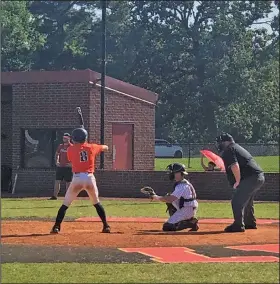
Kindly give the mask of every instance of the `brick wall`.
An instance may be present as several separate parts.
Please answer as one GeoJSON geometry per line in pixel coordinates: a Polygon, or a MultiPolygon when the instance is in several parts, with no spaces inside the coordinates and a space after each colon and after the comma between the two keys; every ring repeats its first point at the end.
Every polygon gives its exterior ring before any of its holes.
{"type": "Polygon", "coordinates": [[[9,86],[1,86],[1,134],[5,134],[6,138],[1,139],[1,163],[12,167],[12,142],[11,144],[12,138],[12,109],[13,111],[12,104],[12,88],[9,86]]]}
{"type": "MultiPolygon", "coordinates": [[[[105,144],[109,146],[109,151],[105,155],[105,169],[112,169],[112,165],[113,163],[112,124],[118,122],[134,124],[134,170],[154,170],[154,159],[155,119],[155,106],[123,95],[119,93],[108,90],[106,90],[105,105],[105,144]]],[[[91,120],[93,125],[91,127],[91,137],[99,142],[100,132],[100,88],[97,87],[91,91],[91,120]]],[[[96,162],[99,163],[99,158],[96,162]]]]}
{"type": "MultiPolygon", "coordinates": [[[[152,186],[158,194],[164,194],[172,190],[172,182],[170,182],[165,172],[155,171],[96,171],[96,177],[101,197],[126,197],[139,198],[144,196],[138,191],[142,186],[147,185],[152,186]]],[[[190,173],[190,180],[196,188],[198,199],[205,200],[227,200],[231,199],[232,190],[228,185],[225,175],[222,173],[211,173],[197,172],[195,173],[190,173]]],[[[51,196],[53,189],[54,176],[54,171],[48,170],[20,170],[19,173],[16,193],[20,195],[33,196],[51,196]]],[[[265,184],[256,197],[256,200],[271,201],[279,201],[279,173],[267,173],[265,184]]],[[[63,188],[60,195],[64,194],[63,188]]]]}
{"type": "Polygon", "coordinates": [[[89,104],[88,106],[90,85],[86,83],[39,83],[33,84],[13,84],[13,115],[12,119],[13,123],[13,139],[12,143],[13,151],[13,170],[20,164],[20,150],[21,128],[72,128],[78,126],[77,116],[74,111],[75,107],[78,105],[82,107],[86,123],[89,119],[89,104]]]}
{"type": "MultiPolygon", "coordinates": [[[[139,190],[142,186],[147,185],[152,186],[158,194],[164,194],[172,190],[172,184],[165,172],[155,171],[132,171],[124,172],[118,171],[114,172],[110,171],[98,171],[96,174],[97,181],[101,196],[108,197],[143,197],[139,190]]],[[[231,199],[232,190],[229,186],[225,174],[220,173],[194,172],[189,174],[189,178],[196,190],[198,199],[215,200],[226,200],[231,199]]],[[[266,174],[266,183],[256,196],[256,200],[262,200],[279,201],[279,174],[270,173],[272,174],[266,174]]]]}
{"type": "Polygon", "coordinates": [[[12,104],[11,102],[9,103],[1,104],[1,134],[3,133],[7,137],[4,139],[1,138],[1,164],[6,165],[12,167],[12,104]]]}

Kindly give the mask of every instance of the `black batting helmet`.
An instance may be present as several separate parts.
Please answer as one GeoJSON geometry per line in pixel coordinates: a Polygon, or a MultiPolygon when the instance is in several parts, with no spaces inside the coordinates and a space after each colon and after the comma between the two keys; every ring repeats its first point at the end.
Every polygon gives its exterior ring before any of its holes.
{"type": "Polygon", "coordinates": [[[168,170],[170,180],[174,180],[174,174],[180,172],[184,175],[188,175],[187,171],[186,173],[185,165],[178,163],[175,163],[168,165],[166,169],[168,170]]]}
{"type": "Polygon", "coordinates": [[[88,135],[87,131],[83,128],[77,128],[72,131],[72,140],[77,143],[84,143],[87,139],[88,135]]]}

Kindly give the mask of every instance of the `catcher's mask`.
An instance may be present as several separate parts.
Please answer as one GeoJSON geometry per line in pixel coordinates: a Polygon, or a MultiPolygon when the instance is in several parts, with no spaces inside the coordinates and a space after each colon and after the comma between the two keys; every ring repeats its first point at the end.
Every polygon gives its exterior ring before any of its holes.
{"type": "Polygon", "coordinates": [[[226,133],[222,133],[220,136],[216,137],[216,140],[215,145],[218,151],[221,152],[226,148],[226,144],[223,142],[229,142],[233,143],[234,141],[233,137],[230,134],[226,133]]]}
{"type": "Polygon", "coordinates": [[[182,176],[184,175],[188,175],[187,171],[186,173],[185,165],[178,163],[174,163],[169,165],[168,165],[166,169],[168,170],[168,172],[170,180],[174,180],[175,178],[175,173],[181,172],[182,176]]]}

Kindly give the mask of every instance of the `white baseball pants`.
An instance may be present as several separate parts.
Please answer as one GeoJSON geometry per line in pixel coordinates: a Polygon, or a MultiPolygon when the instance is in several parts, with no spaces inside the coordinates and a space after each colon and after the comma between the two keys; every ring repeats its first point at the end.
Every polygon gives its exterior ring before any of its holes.
{"type": "Polygon", "coordinates": [[[167,223],[175,224],[181,221],[190,219],[194,217],[195,217],[198,207],[198,203],[196,202],[195,206],[185,206],[180,209],[179,209],[171,216],[170,217],[167,221],[167,223]]]}
{"type": "Polygon", "coordinates": [[[71,205],[71,204],[76,198],[82,190],[86,191],[93,205],[97,204],[99,201],[99,194],[97,186],[95,177],[93,174],[85,173],[77,173],[79,174],[74,174],[73,177],[72,181],[66,193],[63,204],[68,207],[71,205]]]}

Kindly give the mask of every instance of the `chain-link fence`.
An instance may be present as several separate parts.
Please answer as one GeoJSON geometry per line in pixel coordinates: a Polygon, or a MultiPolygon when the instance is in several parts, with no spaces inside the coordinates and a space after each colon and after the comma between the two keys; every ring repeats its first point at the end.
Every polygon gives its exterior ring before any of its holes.
{"type": "MultiPolygon", "coordinates": [[[[164,143],[168,143],[167,145],[156,145],[156,157],[159,158],[168,158],[166,157],[183,158],[188,159],[185,166],[191,167],[197,164],[198,159],[201,155],[200,150],[209,150],[217,154],[218,153],[214,143],[183,143],[169,144],[166,140],[164,143]]],[[[279,156],[279,144],[268,144],[246,143],[238,143],[250,152],[253,157],[262,157],[275,156],[279,156]]]]}
{"type": "MultiPolygon", "coordinates": [[[[267,144],[243,143],[245,144],[239,143],[239,145],[240,145],[249,151],[252,156],[279,156],[279,144],[267,144]]],[[[178,146],[176,147],[181,147],[183,155],[182,154],[183,158],[195,158],[200,157],[200,150],[209,150],[217,154],[217,150],[214,144],[215,143],[200,143],[202,144],[192,143],[188,144],[184,143],[180,144],[179,143],[177,144],[172,144],[178,146]]]]}

